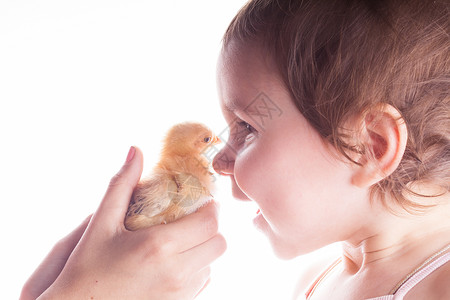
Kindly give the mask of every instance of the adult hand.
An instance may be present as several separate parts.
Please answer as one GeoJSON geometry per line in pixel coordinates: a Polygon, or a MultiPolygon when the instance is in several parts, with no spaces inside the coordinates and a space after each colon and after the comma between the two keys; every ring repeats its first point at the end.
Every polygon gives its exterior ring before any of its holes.
{"type": "Polygon", "coordinates": [[[20,299],[23,300],[33,300],[40,296],[55,280],[61,272],[74,248],[78,243],[86,228],[92,216],[89,216],[72,232],[57,243],[39,266],[23,286],[20,299]]]}
{"type": "Polygon", "coordinates": [[[217,205],[212,202],[192,214],[171,223],[131,232],[124,228],[124,218],[132,192],[141,175],[143,159],[141,151],[132,147],[126,162],[117,175],[113,177],[102,202],[90,221],[80,240],[71,253],[62,271],[50,287],[38,299],[193,299],[208,282],[210,272],[209,265],[225,251],[226,245],[224,238],[218,233],[217,205]]]}

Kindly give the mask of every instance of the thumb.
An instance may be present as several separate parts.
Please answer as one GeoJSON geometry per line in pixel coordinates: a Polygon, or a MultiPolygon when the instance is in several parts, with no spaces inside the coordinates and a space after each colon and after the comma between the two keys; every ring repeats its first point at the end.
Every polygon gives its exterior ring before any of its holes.
{"type": "Polygon", "coordinates": [[[99,207],[93,217],[93,222],[98,222],[102,223],[110,228],[116,228],[119,224],[123,225],[124,219],[133,191],[139,180],[143,169],[143,155],[140,149],[133,146],[130,149],[125,162],[121,169],[111,180],[109,186],[99,207]]]}

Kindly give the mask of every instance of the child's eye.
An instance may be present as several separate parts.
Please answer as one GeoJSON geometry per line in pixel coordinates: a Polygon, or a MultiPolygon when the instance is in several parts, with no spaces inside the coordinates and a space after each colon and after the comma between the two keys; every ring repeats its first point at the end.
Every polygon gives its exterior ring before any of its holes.
{"type": "Polygon", "coordinates": [[[252,126],[248,123],[242,120],[238,119],[233,123],[234,125],[229,128],[230,130],[229,135],[230,133],[229,139],[230,143],[231,143],[235,146],[241,146],[248,140],[253,138],[257,134],[257,130],[252,126]]]}
{"type": "Polygon", "coordinates": [[[245,128],[245,130],[246,130],[251,133],[256,131],[250,124],[244,121],[240,121],[239,123],[238,121],[239,126],[245,128]]]}

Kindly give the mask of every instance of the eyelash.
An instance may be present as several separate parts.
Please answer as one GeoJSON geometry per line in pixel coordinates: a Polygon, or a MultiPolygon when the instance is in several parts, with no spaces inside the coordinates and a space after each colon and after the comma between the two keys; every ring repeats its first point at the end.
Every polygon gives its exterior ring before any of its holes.
{"type": "Polygon", "coordinates": [[[244,121],[240,121],[239,123],[238,121],[238,125],[241,127],[245,127],[248,132],[251,133],[255,132],[256,131],[255,128],[254,128],[248,123],[244,121]]]}

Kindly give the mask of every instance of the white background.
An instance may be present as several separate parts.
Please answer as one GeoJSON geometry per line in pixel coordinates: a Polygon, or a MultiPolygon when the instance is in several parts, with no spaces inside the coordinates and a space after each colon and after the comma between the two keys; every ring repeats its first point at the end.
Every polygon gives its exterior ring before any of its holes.
{"type": "MultiPolygon", "coordinates": [[[[157,160],[163,134],[173,124],[187,120],[204,122],[218,133],[226,127],[218,103],[215,84],[215,66],[222,36],[229,22],[243,4],[244,0],[210,1],[110,1],[91,0],[71,1],[33,1],[1,0],[0,5],[0,152],[1,247],[1,299],[17,299],[22,285],[53,245],[96,209],[111,177],[119,170],[131,145],[137,145],[144,151],[146,173],[157,160]]],[[[255,205],[234,201],[230,195],[228,179],[218,179],[219,188],[215,199],[221,203],[221,230],[228,242],[228,251],[213,265],[212,282],[198,299],[289,299],[294,287],[296,276],[314,254],[291,261],[281,261],[275,258],[267,241],[251,224],[256,211],[255,205]]]]}

